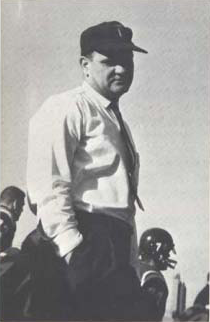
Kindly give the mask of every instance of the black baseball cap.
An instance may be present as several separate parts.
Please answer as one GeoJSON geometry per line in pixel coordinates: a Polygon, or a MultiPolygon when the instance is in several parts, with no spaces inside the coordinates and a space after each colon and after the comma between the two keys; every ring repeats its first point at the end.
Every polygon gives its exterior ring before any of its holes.
{"type": "Polygon", "coordinates": [[[117,21],[111,21],[109,22],[104,22],[97,25],[91,27],[83,31],[81,35],[80,41],[81,51],[81,55],[84,56],[93,52],[93,51],[97,51],[102,53],[105,52],[125,50],[125,49],[143,53],[148,53],[147,51],[135,45],[132,41],[133,32],[130,28],[126,27],[121,23],[117,21]]]}

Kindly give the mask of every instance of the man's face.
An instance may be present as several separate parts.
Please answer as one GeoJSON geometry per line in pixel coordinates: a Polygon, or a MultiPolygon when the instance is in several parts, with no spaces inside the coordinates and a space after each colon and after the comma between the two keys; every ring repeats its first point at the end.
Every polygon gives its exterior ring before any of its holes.
{"type": "Polygon", "coordinates": [[[21,214],[23,210],[24,204],[25,204],[24,199],[18,199],[15,204],[13,213],[14,217],[14,220],[17,221],[18,221],[21,214]]]}
{"type": "Polygon", "coordinates": [[[133,72],[134,68],[133,59],[133,55],[132,51],[121,51],[119,52],[115,52],[103,54],[97,52],[93,52],[90,58],[88,58],[88,62],[86,66],[86,70],[89,75],[86,79],[91,86],[98,92],[105,97],[111,100],[117,99],[129,89],[133,79],[133,72]]]}

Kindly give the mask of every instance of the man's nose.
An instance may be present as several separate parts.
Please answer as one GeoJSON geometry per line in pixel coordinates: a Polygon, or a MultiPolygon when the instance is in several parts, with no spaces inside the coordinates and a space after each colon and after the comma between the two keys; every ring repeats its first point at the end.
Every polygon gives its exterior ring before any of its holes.
{"type": "Polygon", "coordinates": [[[127,72],[126,71],[126,70],[125,66],[119,64],[115,66],[115,72],[120,74],[121,73],[127,72]]]}

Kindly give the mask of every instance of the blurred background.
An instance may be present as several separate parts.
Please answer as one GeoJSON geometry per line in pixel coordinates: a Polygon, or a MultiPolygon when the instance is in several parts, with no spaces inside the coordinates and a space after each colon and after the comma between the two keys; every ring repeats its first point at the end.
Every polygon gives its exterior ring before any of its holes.
{"type": "MultiPolygon", "coordinates": [[[[1,190],[8,185],[15,185],[26,190],[26,176],[28,123],[30,118],[48,96],[79,86],[82,80],[82,75],[79,65],[79,38],[82,31],[89,26],[105,21],[117,20],[133,29],[133,39],[136,44],[148,50],[148,55],[135,53],[135,76],[131,89],[121,100],[122,114],[131,127],[133,136],[140,155],[141,166],[139,185],[139,194],[146,210],[144,214],[137,210],[136,218],[138,238],[145,229],[156,226],[167,229],[172,235],[176,245],[178,265],[175,271],[165,272],[170,292],[167,307],[167,315],[170,316],[175,307],[174,283],[176,274],[180,275],[186,286],[186,306],[191,306],[199,290],[205,285],[209,264],[208,258],[209,230],[208,214],[209,182],[208,174],[209,168],[209,96],[208,87],[209,83],[210,25],[209,2],[197,0],[115,0],[82,0],[3,0],[1,9],[2,13],[2,96],[1,123],[1,190]]],[[[19,222],[14,245],[20,247],[22,240],[35,227],[36,219],[25,205],[24,213],[19,222]]]]}

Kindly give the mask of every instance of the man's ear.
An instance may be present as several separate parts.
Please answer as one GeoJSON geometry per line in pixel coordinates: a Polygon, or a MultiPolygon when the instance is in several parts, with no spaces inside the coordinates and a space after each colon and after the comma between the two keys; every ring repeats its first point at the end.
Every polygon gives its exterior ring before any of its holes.
{"type": "Polygon", "coordinates": [[[17,208],[17,200],[14,200],[12,204],[13,210],[16,210],[17,208]]]}
{"type": "Polygon", "coordinates": [[[80,58],[80,65],[83,71],[86,76],[89,74],[89,69],[90,59],[88,57],[82,56],[80,58]]]}

